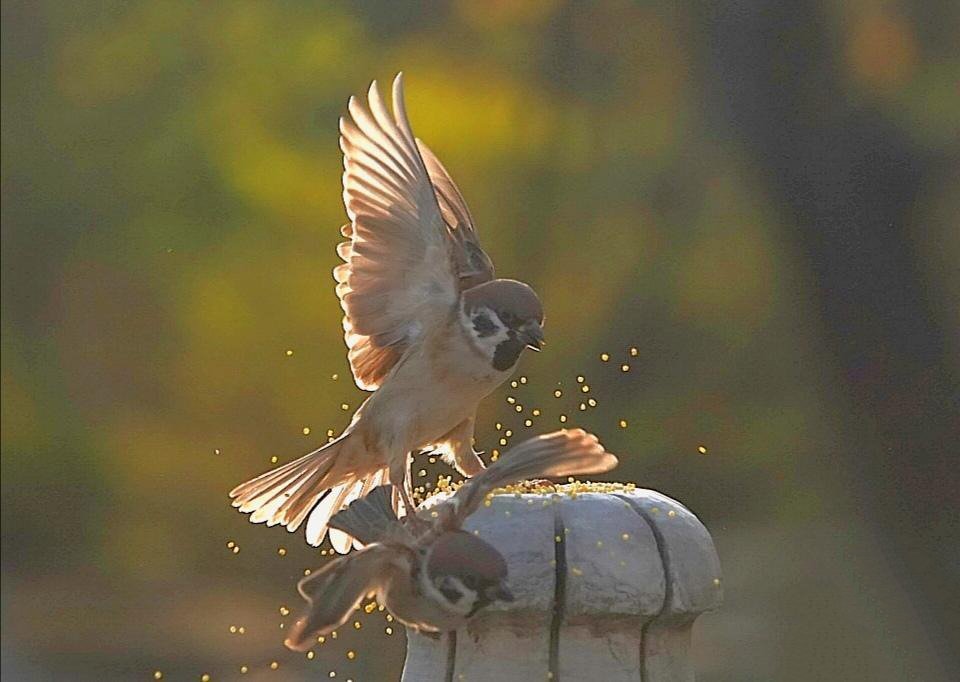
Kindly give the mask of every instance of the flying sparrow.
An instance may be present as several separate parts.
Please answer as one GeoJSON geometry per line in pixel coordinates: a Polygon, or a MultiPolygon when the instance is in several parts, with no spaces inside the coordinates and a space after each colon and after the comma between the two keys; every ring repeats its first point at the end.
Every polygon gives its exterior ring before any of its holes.
{"type": "MultiPolygon", "coordinates": [[[[357,386],[374,393],[358,408],[342,436],[317,450],[237,486],[230,494],[233,506],[251,515],[251,521],[284,526],[293,533],[306,521],[306,540],[314,546],[323,543],[329,519],[348,503],[388,481],[395,485],[406,509],[411,510],[409,464],[414,452],[434,450],[466,476],[476,475],[485,467],[472,446],[477,404],[509,376],[525,348],[539,350],[543,342],[543,308],[532,287],[511,279],[495,279],[491,260],[480,246],[474,221],[457,186],[431,151],[414,137],[405,110],[402,73],[393,82],[393,115],[388,112],[375,81],[370,85],[367,107],[351,97],[348,115],[340,119],[340,145],[344,154],[343,195],[349,222],[340,229],[347,239],[336,248],[344,263],[335,268],[336,291],[345,314],[343,321],[349,362],[357,386]]],[[[342,553],[350,550],[351,539],[341,532],[331,532],[331,544],[342,553]]]]}
{"type": "Polygon", "coordinates": [[[506,564],[498,550],[478,537],[461,529],[463,521],[497,488],[523,479],[601,473],[614,468],[618,460],[613,454],[606,452],[595,436],[579,429],[537,436],[513,448],[478,475],[466,481],[450,498],[398,521],[391,503],[391,486],[378,487],[367,496],[354,502],[331,519],[330,526],[344,531],[367,546],[347,557],[340,557],[300,581],[298,589],[309,604],[305,614],[296,621],[285,643],[291,649],[305,651],[315,644],[317,635],[326,635],[343,624],[367,593],[376,592],[378,601],[401,623],[421,631],[434,632],[456,630],[480,609],[494,601],[511,601],[506,564]]]}

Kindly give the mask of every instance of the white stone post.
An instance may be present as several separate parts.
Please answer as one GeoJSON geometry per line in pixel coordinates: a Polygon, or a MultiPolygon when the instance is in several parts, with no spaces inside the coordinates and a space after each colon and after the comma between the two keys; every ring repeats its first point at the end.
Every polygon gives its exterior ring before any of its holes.
{"type": "Polygon", "coordinates": [[[469,518],[465,527],[497,547],[507,560],[514,603],[495,603],[479,613],[466,628],[434,638],[408,631],[407,655],[402,682],[525,682],[548,679],[557,682],[687,682],[695,679],[689,652],[692,623],[701,613],[719,607],[722,597],[719,562],[711,537],[699,520],[680,503],[652,490],[635,490],[607,493],[498,495],[469,518]]]}

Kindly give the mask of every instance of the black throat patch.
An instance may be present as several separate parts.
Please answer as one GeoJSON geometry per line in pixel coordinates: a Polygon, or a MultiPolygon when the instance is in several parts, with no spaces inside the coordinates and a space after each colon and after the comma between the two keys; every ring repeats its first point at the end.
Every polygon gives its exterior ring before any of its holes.
{"type": "Polygon", "coordinates": [[[499,371],[506,371],[512,368],[516,364],[525,345],[522,341],[518,340],[516,332],[513,330],[508,331],[508,338],[500,343],[496,348],[493,360],[493,367],[499,371]]]}

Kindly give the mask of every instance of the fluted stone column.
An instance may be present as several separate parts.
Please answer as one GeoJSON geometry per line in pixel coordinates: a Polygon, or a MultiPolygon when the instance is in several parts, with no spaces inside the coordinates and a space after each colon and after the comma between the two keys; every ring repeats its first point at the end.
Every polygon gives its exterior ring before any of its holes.
{"type": "Polygon", "coordinates": [[[402,678],[403,682],[524,682],[535,680],[610,682],[650,682],[689,681],[695,679],[689,653],[691,628],[697,616],[720,605],[722,597],[719,561],[710,535],[696,517],[680,503],[652,490],[624,490],[619,492],[498,495],[469,518],[465,527],[496,546],[508,561],[510,586],[516,601],[494,604],[479,613],[464,629],[432,639],[408,630],[407,657],[402,678]]]}

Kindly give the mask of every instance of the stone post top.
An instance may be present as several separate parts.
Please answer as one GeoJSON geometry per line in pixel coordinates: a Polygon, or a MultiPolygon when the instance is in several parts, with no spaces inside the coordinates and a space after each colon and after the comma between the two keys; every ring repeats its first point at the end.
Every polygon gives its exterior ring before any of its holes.
{"type": "Polygon", "coordinates": [[[696,516],[681,503],[659,492],[618,483],[573,483],[556,486],[541,486],[532,490],[519,487],[498,492],[467,520],[465,528],[492,543],[508,560],[510,585],[517,599],[511,604],[493,605],[489,608],[509,611],[545,607],[552,596],[541,589],[528,590],[548,577],[544,574],[555,572],[558,550],[562,548],[567,572],[567,614],[628,615],[671,617],[693,616],[718,607],[722,600],[722,584],[719,560],[710,534],[696,516]],[[554,546],[540,545],[541,536],[548,536],[554,546]],[[542,556],[536,556],[532,548],[542,546],[542,556]]]}
{"type": "MultiPolygon", "coordinates": [[[[699,614],[717,608],[723,599],[720,563],[708,530],[687,507],[665,495],[628,484],[575,482],[561,485],[527,483],[497,491],[464,523],[464,527],[498,548],[509,566],[507,580],[515,601],[491,603],[458,632],[445,634],[442,642],[434,642],[410,632],[404,680],[577,680],[586,679],[662,681],[694,679],[689,654],[691,626],[699,614]]],[[[428,499],[427,506],[443,497],[428,499]]]]}

